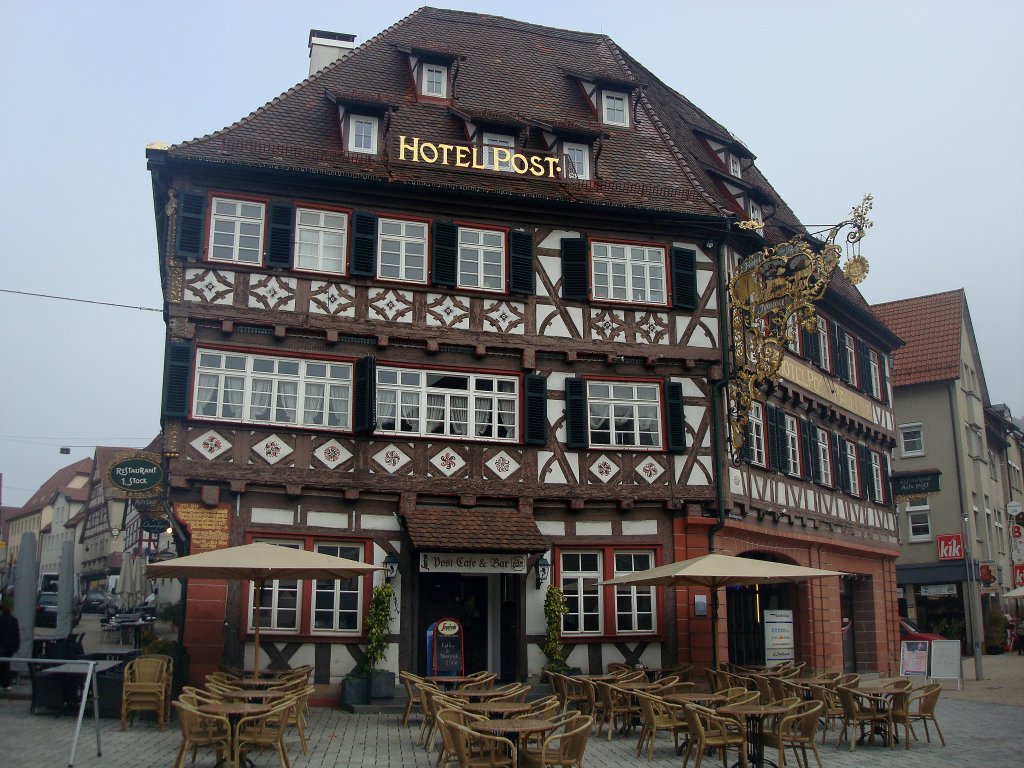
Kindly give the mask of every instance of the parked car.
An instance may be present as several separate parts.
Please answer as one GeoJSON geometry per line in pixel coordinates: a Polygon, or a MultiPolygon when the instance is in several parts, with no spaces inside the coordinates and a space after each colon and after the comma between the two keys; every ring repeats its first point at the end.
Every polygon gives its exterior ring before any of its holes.
{"type": "Polygon", "coordinates": [[[84,596],[82,600],[82,612],[87,613],[105,613],[109,598],[107,595],[100,591],[89,591],[84,596]]]}
{"type": "MultiPolygon", "coordinates": [[[[36,619],[35,623],[37,627],[56,627],[58,611],[58,592],[40,592],[37,597],[36,614],[36,619]]],[[[73,626],[77,626],[81,617],[82,607],[80,601],[74,600],[72,604],[73,616],[73,626]]]]}
{"type": "Polygon", "coordinates": [[[912,641],[919,640],[928,641],[943,640],[948,639],[938,634],[921,631],[917,625],[906,617],[900,617],[900,641],[912,641]]]}

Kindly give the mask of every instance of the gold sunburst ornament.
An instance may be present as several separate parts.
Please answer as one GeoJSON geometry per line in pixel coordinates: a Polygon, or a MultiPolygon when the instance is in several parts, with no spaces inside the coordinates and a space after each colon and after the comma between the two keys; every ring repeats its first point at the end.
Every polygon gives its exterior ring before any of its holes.
{"type": "MultiPolygon", "coordinates": [[[[869,263],[860,253],[860,242],[873,223],[866,217],[873,204],[873,197],[866,194],[861,203],[852,209],[850,218],[830,228],[820,248],[812,248],[801,235],[753,254],[739,265],[729,283],[732,352],[735,370],[730,382],[730,419],[734,462],[739,462],[751,405],[761,387],[778,375],[786,345],[794,342],[799,329],[816,332],[818,320],[814,304],[823,295],[833,272],[843,259],[843,248],[835,242],[845,229],[845,262],[841,267],[847,280],[853,284],[859,283],[868,275],[869,263]]],[[[760,231],[764,225],[759,221],[751,220],[737,223],[739,229],[760,231]]]]}

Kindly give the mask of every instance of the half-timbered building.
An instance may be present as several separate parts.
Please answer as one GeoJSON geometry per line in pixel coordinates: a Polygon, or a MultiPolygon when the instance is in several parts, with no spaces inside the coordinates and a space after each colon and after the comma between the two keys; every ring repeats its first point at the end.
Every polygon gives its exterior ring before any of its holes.
{"type": "MultiPolygon", "coordinates": [[[[399,597],[387,667],[427,671],[426,628],[445,616],[462,622],[467,670],[489,668],[518,679],[541,670],[545,586],[556,583],[569,599],[561,630],[569,665],[595,670],[612,661],[660,665],[708,656],[710,628],[684,590],[669,599],[653,588],[603,586],[604,579],[707,551],[708,533],[720,514],[715,454],[722,424],[712,420],[712,388],[723,376],[722,264],[766,241],[729,229],[736,218],[760,217],[771,187],[743,180],[744,209],[723,195],[729,181],[700,158],[696,141],[713,150],[729,134],[719,127],[695,134],[690,105],[604,36],[547,28],[491,16],[423,8],[351,50],[348,36],[311,33],[345,55],[231,126],[195,140],[149,149],[168,334],[162,422],[175,521],[190,533],[192,551],[260,540],[396,566],[392,582],[399,597]]],[[[275,665],[314,664],[316,683],[333,683],[361,662],[370,580],[330,582],[276,581],[260,598],[261,653],[275,665]]],[[[252,660],[252,597],[248,587],[190,580],[185,634],[196,678],[223,661],[252,660]]],[[[821,562],[819,539],[875,553],[876,538],[853,533],[870,503],[804,512],[804,524],[780,529],[761,524],[762,513],[791,509],[751,488],[756,473],[746,473],[746,520],[726,523],[728,533],[774,552],[800,538],[795,560],[821,562]]],[[[836,410],[829,422],[874,436],[875,422],[836,410]]],[[[833,403],[812,390],[788,400],[793,409],[833,403]]],[[[753,158],[727,141],[726,177],[733,152],[743,173],[753,158]]],[[[803,620],[817,627],[819,596],[804,607],[803,620]]]]}

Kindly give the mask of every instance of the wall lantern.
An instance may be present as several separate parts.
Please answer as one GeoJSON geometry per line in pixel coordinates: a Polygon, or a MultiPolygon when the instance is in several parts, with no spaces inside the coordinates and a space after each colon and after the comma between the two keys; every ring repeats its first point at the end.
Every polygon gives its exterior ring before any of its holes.
{"type": "Polygon", "coordinates": [[[548,579],[550,572],[550,564],[546,558],[542,555],[536,563],[536,587],[538,590],[542,588],[543,583],[548,579]]]}
{"type": "Polygon", "coordinates": [[[398,571],[399,561],[397,557],[394,553],[388,553],[383,561],[383,565],[385,568],[385,574],[386,580],[391,581],[398,575],[398,571]]]}

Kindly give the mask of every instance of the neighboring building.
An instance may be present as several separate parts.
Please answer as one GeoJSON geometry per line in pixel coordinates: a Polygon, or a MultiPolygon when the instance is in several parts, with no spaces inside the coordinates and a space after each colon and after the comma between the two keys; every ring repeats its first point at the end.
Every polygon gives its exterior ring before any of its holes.
{"type": "Polygon", "coordinates": [[[1010,500],[1000,481],[997,455],[1006,451],[1005,438],[997,433],[1006,425],[989,407],[989,397],[964,291],[958,290],[875,305],[874,312],[906,343],[895,355],[893,379],[898,436],[893,475],[926,490],[921,494],[908,493],[909,498],[899,505],[903,549],[897,564],[897,580],[902,593],[900,607],[924,629],[966,641],[974,636],[970,595],[979,595],[983,614],[1000,607],[999,594],[1011,585],[1006,501],[1010,500]],[[979,562],[974,573],[965,565],[971,557],[979,562]],[[940,489],[935,493],[934,477],[940,489]]]}
{"type": "MultiPolygon", "coordinates": [[[[399,603],[388,667],[424,671],[426,628],[445,616],[464,623],[466,665],[518,679],[541,670],[545,583],[561,586],[571,608],[562,627],[569,663],[595,672],[614,660],[658,666],[710,657],[710,625],[688,592],[601,586],[603,579],[706,552],[718,508],[715,448],[723,429],[711,419],[712,385],[723,378],[721,271],[767,241],[730,229],[735,218],[765,218],[765,236],[779,240],[803,230],[734,139],[602,35],[557,30],[490,16],[422,8],[368,41],[244,119],[216,133],[167,148],[149,148],[168,334],[162,422],[175,517],[191,531],[192,552],[260,539],[377,563],[397,557],[399,603]]],[[[754,492],[720,535],[731,551],[847,570],[867,578],[853,593],[871,651],[857,657],[858,668],[891,670],[891,647],[893,526],[885,498],[853,500],[865,491],[812,494],[801,480],[801,510],[754,492]]],[[[273,582],[261,599],[261,646],[277,664],[314,664],[316,683],[336,682],[360,660],[370,579],[353,582],[273,582]]],[[[195,677],[227,660],[246,665],[252,661],[251,594],[238,585],[190,580],[185,636],[195,677]]],[[[796,615],[800,657],[817,666],[840,666],[839,586],[796,586],[786,596],[796,615]]],[[[870,415],[838,406],[828,395],[793,387],[786,408],[816,408],[811,419],[882,455],[893,428],[883,394],[867,399],[870,415]]],[[[838,282],[823,305],[877,356],[898,342],[871,317],[858,293],[838,282]]],[[[312,61],[319,62],[318,40],[350,42],[350,36],[312,34],[312,61]]]]}
{"type": "Polygon", "coordinates": [[[134,449],[111,447],[96,447],[94,455],[89,497],[84,509],[84,519],[73,520],[79,533],[79,541],[82,551],[80,577],[83,591],[94,590],[107,592],[111,577],[119,574],[122,560],[123,546],[121,537],[125,519],[126,494],[111,483],[109,475],[110,464],[121,455],[134,453],[134,449]]]}
{"type": "Polygon", "coordinates": [[[70,541],[77,544],[76,526],[73,520],[79,511],[83,509],[89,495],[88,485],[91,466],[82,470],[66,485],[56,492],[50,504],[51,510],[51,521],[48,530],[44,530],[41,536],[40,573],[58,573],[64,543],[70,541]]]}
{"type": "MultiPolygon", "coordinates": [[[[1024,450],[1024,431],[1014,419],[1009,406],[1001,403],[985,408],[986,437],[988,446],[988,470],[993,492],[992,504],[996,512],[993,522],[999,563],[1004,569],[1000,575],[1000,583],[1005,590],[1024,585],[1024,512],[1020,512],[1024,499],[1024,479],[1022,473],[1024,450]],[[998,514],[1002,509],[1006,516],[998,514]]],[[[1023,615],[1019,601],[1011,600],[1005,607],[1009,613],[1018,616],[1023,615]]]]}

